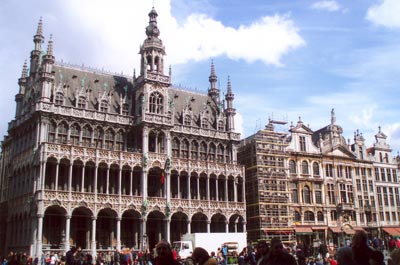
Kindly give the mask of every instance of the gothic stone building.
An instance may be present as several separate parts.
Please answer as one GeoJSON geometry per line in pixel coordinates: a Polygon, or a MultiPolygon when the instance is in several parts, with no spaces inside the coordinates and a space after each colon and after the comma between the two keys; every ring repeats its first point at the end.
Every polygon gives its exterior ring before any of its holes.
{"type": "Polygon", "coordinates": [[[207,93],[192,92],[171,86],[171,70],[165,76],[164,61],[165,51],[157,24],[157,14],[153,7],[149,15],[149,23],[146,29],[146,37],[140,48],[140,75],[131,77],[118,75],[56,62],[51,37],[48,42],[47,51],[43,51],[41,45],[44,39],[41,20],[38,25],[30,58],[30,66],[24,64],[21,77],[18,81],[19,91],[15,98],[16,104],[15,119],[9,123],[8,134],[2,143],[1,161],[0,248],[4,255],[8,250],[22,251],[39,256],[43,250],[66,250],[74,244],[94,253],[99,250],[125,247],[152,248],[159,239],[178,240],[182,234],[198,232],[244,232],[246,228],[246,216],[244,190],[244,169],[236,161],[240,135],[234,131],[234,97],[229,80],[225,98],[220,97],[214,65],[211,65],[210,86],[207,93]]]}

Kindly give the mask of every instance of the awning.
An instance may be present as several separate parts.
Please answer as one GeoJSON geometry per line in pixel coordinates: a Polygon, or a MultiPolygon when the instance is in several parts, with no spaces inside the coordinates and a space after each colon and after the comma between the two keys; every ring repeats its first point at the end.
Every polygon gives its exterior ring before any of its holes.
{"type": "Polygon", "coordinates": [[[282,229],[267,228],[267,229],[263,230],[266,232],[264,233],[275,235],[282,235],[293,234],[293,230],[292,228],[282,229]]]}
{"type": "Polygon", "coordinates": [[[354,230],[357,231],[362,231],[366,233],[368,232],[363,228],[361,227],[355,227],[354,230]]]}
{"type": "Polygon", "coordinates": [[[400,227],[387,227],[383,228],[383,230],[384,231],[390,235],[395,236],[400,236],[400,227]]]}
{"type": "Polygon", "coordinates": [[[313,231],[318,230],[326,230],[327,227],[322,226],[320,227],[312,227],[312,229],[313,231]]]}
{"type": "Polygon", "coordinates": [[[343,230],[344,233],[348,235],[352,235],[355,234],[356,231],[354,230],[350,227],[345,227],[343,230]]]}
{"type": "Polygon", "coordinates": [[[342,232],[340,227],[329,227],[330,230],[334,233],[341,233],[342,232]]]}
{"type": "Polygon", "coordinates": [[[295,227],[295,230],[296,234],[312,234],[313,232],[311,228],[312,227],[295,227]]]}

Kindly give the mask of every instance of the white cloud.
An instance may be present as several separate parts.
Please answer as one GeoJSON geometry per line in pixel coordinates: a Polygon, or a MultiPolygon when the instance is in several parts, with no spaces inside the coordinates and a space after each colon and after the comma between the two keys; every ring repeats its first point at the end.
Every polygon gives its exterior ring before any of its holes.
{"type": "MultiPolygon", "coordinates": [[[[232,59],[250,62],[261,61],[266,64],[281,66],[282,57],[290,51],[303,46],[305,42],[289,15],[263,16],[249,25],[242,25],[237,28],[228,27],[205,14],[193,13],[180,23],[172,16],[171,11],[170,1],[161,1],[156,4],[156,9],[159,15],[158,24],[161,33],[160,37],[164,42],[167,54],[166,65],[182,64],[192,60],[197,61],[205,60],[219,56],[226,56],[232,59]],[[255,46],[263,48],[255,50],[255,46]]],[[[147,25],[148,19],[147,15],[151,8],[148,4],[136,3],[126,0],[121,1],[119,5],[103,0],[97,1],[69,1],[69,14],[79,26],[74,29],[74,33],[62,32],[66,34],[73,34],[81,36],[90,43],[81,43],[88,48],[95,47],[97,48],[90,50],[91,55],[85,54],[81,58],[92,56],[84,59],[85,64],[93,64],[98,67],[110,68],[117,71],[124,70],[125,73],[133,68],[137,68],[139,60],[137,53],[140,45],[145,38],[144,29],[147,25]],[[80,9],[76,9],[79,2],[80,9]]],[[[75,45],[83,38],[77,37],[75,41],[75,45]]],[[[55,52],[57,55],[57,43],[55,52]]]]}
{"type": "Polygon", "coordinates": [[[329,11],[331,12],[338,11],[342,8],[340,6],[336,1],[332,0],[321,0],[323,1],[319,1],[312,4],[311,7],[313,9],[329,11]]]}
{"type": "Polygon", "coordinates": [[[377,4],[372,6],[368,9],[367,13],[366,18],[375,24],[382,26],[393,28],[397,28],[400,27],[400,15],[399,17],[400,9],[400,1],[396,0],[384,0],[377,4]]]}

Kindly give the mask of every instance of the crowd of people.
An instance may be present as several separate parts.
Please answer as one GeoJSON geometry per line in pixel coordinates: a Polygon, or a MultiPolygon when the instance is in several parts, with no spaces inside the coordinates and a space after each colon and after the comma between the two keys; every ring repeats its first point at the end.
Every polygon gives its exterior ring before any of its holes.
{"type": "MultiPolygon", "coordinates": [[[[388,265],[400,265],[400,244],[398,245],[395,239],[389,237],[387,244],[383,244],[376,240],[369,240],[365,231],[357,231],[353,236],[352,241],[332,252],[330,252],[325,244],[321,244],[317,251],[318,255],[309,256],[309,251],[306,244],[299,243],[292,248],[286,248],[283,243],[279,238],[273,238],[269,243],[265,240],[260,240],[254,246],[250,244],[239,253],[235,252],[232,256],[228,257],[227,251],[223,247],[218,249],[214,252],[209,253],[203,248],[199,247],[195,248],[190,259],[186,260],[186,264],[213,265],[225,265],[234,263],[240,265],[381,265],[385,264],[384,249],[389,255],[387,262],[388,265]],[[228,258],[231,258],[228,263],[228,258]]],[[[142,252],[137,250],[126,248],[120,250],[99,252],[95,258],[88,252],[83,251],[78,247],[73,247],[64,254],[53,252],[43,253],[41,257],[37,257],[33,258],[25,253],[16,253],[10,252],[8,257],[3,257],[1,265],[118,265],[172,265],[185,264],[185,261],[180,261],[176,251],[172,248],[168,241],[161,240],[152,251],[147,250],[142,252]]]]}

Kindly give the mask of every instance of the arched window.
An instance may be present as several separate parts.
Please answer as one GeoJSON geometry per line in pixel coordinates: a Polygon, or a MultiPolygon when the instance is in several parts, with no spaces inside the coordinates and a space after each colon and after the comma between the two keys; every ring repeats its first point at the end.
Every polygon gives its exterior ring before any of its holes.
{"type": "Polygon", "coordinates": [[[68,125],[64,122],[62,122],[58,127],[58,138],[59,142],[64,144],[67,143],[68,131],[68,125]]]}
{"type": "Polygon", "coordinates": [[[206,118],[202,118],[201,121],[201,128],[208,129],[208,119],[206,118]]]}
{"type": "Polygon", "coordinates": [[[163,132],[162,132],[158,134],[157,141],[157,152],[160,153],[164,153],[165,151],[165,136],[163,132]]]}
{"type": "Polygon", "coordinates": [[[94,144],[96,148],[103,148],[103,144],[104,132],[102,128],[101,127],[97,127],[94,132],[94,144]]]}
{"type": "Polygon", "coordinates": [[[304,221],[307,222],[311,222],[315,221],[314,213],[310,211],[306,211],[304,214],[304,221]]]}
{"type": "Polygon", "coordinates": [[[200,159],[202,160],[206,160],[207,156],[207,144],[205,142],[201,142],[200,149],[200,159]]]}
{"type": "Polygon", "coordinates": [[[108,111],[108,102],[105,100],[101,100],[100,107],[100,111],[103,112],[107,113],[108,111]]]}
{"type": "Polygon", "coordinates": [[[56,136],[56,134],[57,126],[55,122],[50,122],[49,126],[48,141],[49,142],[55,142],[56,136]]]}
{"type": "Polygon", "coordinates": [[[61,92],[56,92],[55,100],[54,104],[55,102],[55,105],[63,105],[64,99],[64,94],[61,92]]]}
{"type": "Polygon", "coordinates": [[[220,162],[224,162],[224,146],[221,144],[219,145],[218,146],[217,161],[220,162]]]}
{"type": "Polygon", "coordinates": [[[188,140],[184,139],[182,142],[182,147],[181,152],[182,158],[187,159],[189,158],[189,144],[188,140]]]}
{"type": "Polygon", "coordinates": [[[78,124],[74,124],[71,126],[70,137],[71,144],[75,145],[79,145],[80,132],[81,130],[78,124]]]}
{"type": "Polygon", "coordinates": [[[324,220],[324,216],[322,212],[320,211],[318,211],[317,214],[317,221],[319,222],[323,222],[324,220]]]}
{"type": "Polygon", "coordinates": [[[316,162],[314,162],[313,165],[313,176],[316,177],[320,177],[320,171],[319,164],[316,162]]]}
{"type": "Polygon", "coordinates": [[[207,160],[211,161],[215,161],[216,155],[216,147],[214,143],[211,143],[210,146],[209,155],[209,159],[207,160]]]}
{"type": "Polygon", "coordinates": [[[184,125],[187,126],[191,126],[191,116],[189,115],[185,115],[184,118],[184,125]]]}
{"type": "Polygon", "coordinates": [[[301,216],[299,212],[298,211],[294,211],[294,221],[297,222],[301,222],[301,216]]]}
{"type": "Polygon", "coordinates": [[[388,163],[389,161],[388,154],[386,152],[385,157],[385,162],[388,163]]]}
{"type": "Polygon", "coordinates": [[[118,131],[115,137],[115,150],[119,150],[120,151],[124,150],[124,135],[123,131],[119,130],[121,131],[118,131]]]}
{"type": "Polygon", "coordinates": [[[310,188],[307,186],[306,185],[303,189],[303,202],[307,204],[310,204],[311,203],[311,199],[310,188]]]}
{"type": "Polygon", "coordinates": [[[79,96],[77,103],[77,107],[81,109],[86,109],[87,105],[86,102],[87,104],[86,98],[82,96],[79,96]]]}
{"type": "Polygon", "coordinates": [[[383,157],[381,151],[379,154],[379,161],[382,162],[383,162],[383,157]]]}
{"type": "Polygon", "coordinates": [[[149,110],[151,113],[162,114],[163,112],[163,96],[158,92],[152,92],[149,99],[149,110]]]}
{"type": "Polygon", "coordinates": [[[303,161],[302,164],[302,174],[308,175],[309,173],[308,165],[307,161],[303,161]]]}
{"type": "Polygon", "coordinates": [[[84,126],[82,134],[82,145],[88,147],[92,144],[91,143],[92,130],[89,125],[85,125],[87,126],[84,126]]]}
{"type": "Polygon", "coordinates": [[[296,165],[295,161],[291,160],[289,162],[289,170],[290,174],[296,174],[296,165]]]}
{"type": "Polygon", "coordinates": [[[105,148],[108,149],[112,150],[114,147],[114,140],[115,134],[113,130],[112,129],[108,129],[105,134],[105,148]]]}
{"type": "Polygon", "coordinates": [[[198,144],[196,141],[193,141],[191,144],[191,159],[197,160],[198,158],[199,145],[198,144]]]}
{"type": "Polygon", "coordinates": [[[178,139],[177,138],[173,138],[172,143],[172,156],[176,158],[179,158],[179,151],[180,143],[178,139]]]}

